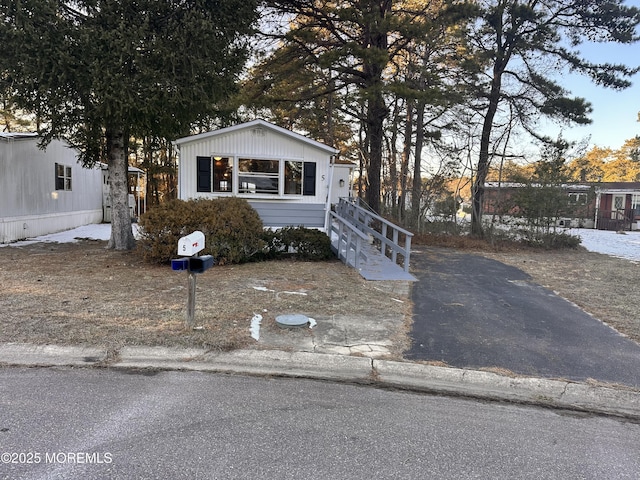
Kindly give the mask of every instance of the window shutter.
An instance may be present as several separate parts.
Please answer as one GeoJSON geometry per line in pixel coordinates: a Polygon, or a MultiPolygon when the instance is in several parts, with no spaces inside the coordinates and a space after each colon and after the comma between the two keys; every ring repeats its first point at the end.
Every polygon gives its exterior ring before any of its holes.
{"type": "Polygon", "coordinates": [[[305,162],[303,165],[303,195],[312,196],[316,195],[316,162],[305,162]]]}
{"type": "Polygon", "coordinates": [[[211,178],[211,157],[197,157],[197,192],[211,192],[212,181],[211,178]]]}

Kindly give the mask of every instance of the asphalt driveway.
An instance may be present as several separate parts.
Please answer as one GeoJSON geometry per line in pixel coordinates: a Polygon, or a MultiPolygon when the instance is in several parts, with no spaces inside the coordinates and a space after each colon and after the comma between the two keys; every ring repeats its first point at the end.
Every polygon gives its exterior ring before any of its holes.
{"type": "Polygon", "coordinates": [[[424,247],[412,253],[412,272],[418,279],[412,286],[413,314],[412,347],[404,356],[411,360],[443,361],[451,366],[463,368],[478,368],[495,367],[507,369],[518,374],[583,381],[589,378],[604,382],[640,387],[640,346],[551,291],[533,282],[530,276],[518,269],[487,258],[446,249],[424,247]]]}

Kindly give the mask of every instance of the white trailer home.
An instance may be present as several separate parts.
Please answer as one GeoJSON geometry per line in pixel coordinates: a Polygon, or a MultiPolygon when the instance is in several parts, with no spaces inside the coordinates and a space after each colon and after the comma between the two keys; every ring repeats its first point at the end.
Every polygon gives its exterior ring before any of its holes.
{"type": "Polygon", "coordinates": [[[179,150],[178,183],[178,198],[185,200],[196,198],[211,198],[233,196],[247,199],[260,216],[265,227],[302,226],[327,230],[330,205],[337,203],[339,198],[350,196],[350,174],[353,164],[335,162],[338,150],[263,120],[254,121],[179,139],[174,142],[179,150]]]}
{"type": "Polygon", "coordinates": [[[61,141],[53,140],[44,151],[38,148],[39,137],[35,134],[19,133],[0,133],[0,243],[7,243],[22,239],[65,230],[92,223],[100,223],[103,218],[102,191],[103,176],[100,168],[88,169],[82,167],[78,162],[77,152],[61,141]]]}

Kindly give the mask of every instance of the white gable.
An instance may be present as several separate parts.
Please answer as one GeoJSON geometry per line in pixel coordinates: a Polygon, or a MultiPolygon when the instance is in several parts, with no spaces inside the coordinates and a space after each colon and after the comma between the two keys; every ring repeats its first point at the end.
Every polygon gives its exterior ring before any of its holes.
{"type": "Polygon", "coordinates": [[[314,148],[330,155],[336,155],[339,151],[334,148],[260,119],[252,121],[245,123],[179,139],[174,142],[181,150],[187,145],[195,143],[209,145],[224,149],[235,151],[241,142],[246,153],[260,153],[265,154],[276,145],[279,149],[277,155],[281,155],[282,145],[289,145],[299,156],[304,148],[314,148]]]}

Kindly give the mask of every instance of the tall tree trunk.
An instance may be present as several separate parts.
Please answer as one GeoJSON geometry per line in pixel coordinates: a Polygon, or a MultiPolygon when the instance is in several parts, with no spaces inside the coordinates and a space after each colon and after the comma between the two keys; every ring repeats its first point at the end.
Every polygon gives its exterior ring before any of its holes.
{"type": "Polygon", "coordinates": [[[406,219],[406,200],[408,179],[409,159],[412,146],[413,128],[414,100],[408,100],[406,107],[406,121],[404,135],[404,145],[401,162],[400,181],[400,192],[398,204],[399,218],[403,220],[406,219]]]}
{"type": "Polygon", "coordinates": [[[421,209],[422,188],[421,169],[421,155],[424,142],[424,116],[425,102],[421,100],[417,104],[415,125],[416,123],[416,138],[414,160],[414,167],[411,200],[411,213],[410,222],[413,227],[418,227],[421,209]]]}
{"type": "Polygon", "coordinates": [[[369,163],[367,172],[368,184],[366,200],[370,207],[376,212],[380,213],[381,176],[382,154],[383,150],[384,122],[388,112],[382,94],[380,82],[377,82],[369,102],[367,113],[367,127],[369,151],[369,163]]]}
{"type": "Polygon", "coordinates": [[[383,72],[388,63],[389,59],[386,16],[391,13],[393,0],[372,1],[361,2],[366,10],[367,23],[364,29],[363,46],[369,51],[364,55],[363,64],[364,92],[367,99],[367,110],[366,117],[369,153],[369,162],[367,176],[369,184],[367,190],[366,201],[374,211],[380,213],[381,172],[383,145],[383,137],[384,121],[388,115],[388,111],[383,94],[383,72]]]}
{"type": "Polygon", "coordinates": [[[389,166],[389,190],[388,194],[390,195],[391,214],[392,218],[399,219],[398,202],[398,188],[399,182],[397,164],[398,153],[397,148],[398,131],[399,99],[396,99],[394,103],[394,110],[392,116],[391,138],[387,138],[387,150],[389,154],[388,162],[389,166]]]}
{"type": "Polygon", "coordinates": [[[167,164],[169,168],[169,172],[166,176],[166,187],[167,195],[168,199],[173,199],[177,198],[177,188],[176,175],[177,167],[176,167],[172,143],[168,140],[165,140],[167,155],[167,164]]]}
{"type": "Polygon", "coordinates": [[[502,77],[511,57],[508,40],[503,43],[503,31],[502,18],[496,19],[497,44],[496,57],[493,64],[492,77],[490,89],[488,96],[488,105],[483,124],[481,135],[479,155],[476,174],[472,186],[472,205],[471,234],[483,237],[484,232],[482,222],[483,209],[484,187],[490,164],[489,150],[491,141],[491,135],[495,118],[502,92],[502,77]]]}
{"type": "Polygon", "coordinates": [[[111,210],[111,236],[106,248],[118,250],[131,250],[135,245],[128,202],[128,170],[126,137],[122,128],[107,128],[106,133],[106,144],[109,178],[111,210]]]}
{"type": "Polygon", "coordinates": [[[472,235],[483,236],[484,232],[482,222],[483,209],[484,187],[490,164],[489,150],[491,141],[491,133],[501,94],[501,83],[502,73],[501,66],[495,65],[489,98],[489,103],[483,124],[481,136],[479,156],[475,178],[472,187],[472,208],[471,229],[472,235]]]}
{"type": "Polygon", "coordinates": [[[357,182],[358,198],[362,199],[366,197],[362,193],[364,192],[366,196],[365,190],[366,186],[364,175],[365,170],[369,171],[368,170],[368,165],[366,155],[367,150],[368,152],[367,139],[366,134],[361,126],[358,133],[358,148],[359,146],[358,155],[359,160],[358,167],[358,180],[357,182]]]}

